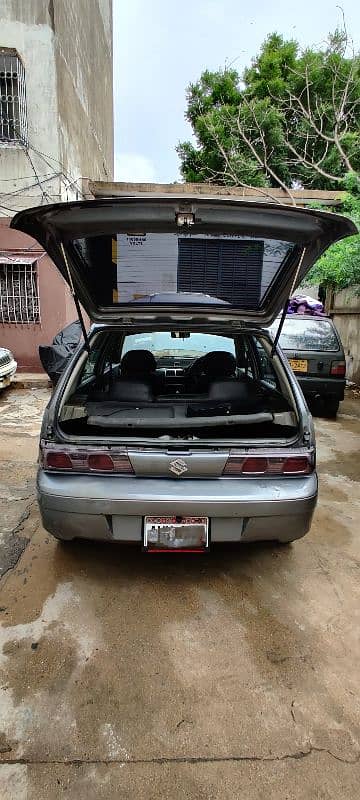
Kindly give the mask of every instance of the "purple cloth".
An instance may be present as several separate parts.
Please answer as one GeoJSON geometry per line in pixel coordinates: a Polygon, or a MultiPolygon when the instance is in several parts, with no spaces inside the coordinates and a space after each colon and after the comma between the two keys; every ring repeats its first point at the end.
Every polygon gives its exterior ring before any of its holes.
{"type": "Polygon", "coordinates": [[[302,295],[298,295],[291,298],[289,302],[287,313],[290,314],[307,314],[319,316],[324,316],[324,308],[323,304],[319,301],[307,296],[302,295]]]}

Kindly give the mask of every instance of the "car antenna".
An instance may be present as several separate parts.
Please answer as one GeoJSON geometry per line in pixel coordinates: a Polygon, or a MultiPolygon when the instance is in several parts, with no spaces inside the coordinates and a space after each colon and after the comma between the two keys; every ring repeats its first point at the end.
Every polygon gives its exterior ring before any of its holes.
{"type": "Polygon", "coordinates": [[[60,246],[62,253],[67,273],[70,290],[72,296],[74,301],[80,323],[85,344],[85,348],[90,356],[90,345],[84,321],[82,313],[80,304],[75,291],[72,277],[66,253],[64,246],[62,242],[60,242],[60,246]]]}
{"type": "Polygon", "coordinates": [[[304,247],[301,254],[297,267],[289,294],[286,299],[283,309],[280,321],[274,340],[270,355],[273,359],[277,346],[281,333],[285,319],[287,313],[289,301],[295,288],[299,273],[305,254],[306,248],[304,247]]]}

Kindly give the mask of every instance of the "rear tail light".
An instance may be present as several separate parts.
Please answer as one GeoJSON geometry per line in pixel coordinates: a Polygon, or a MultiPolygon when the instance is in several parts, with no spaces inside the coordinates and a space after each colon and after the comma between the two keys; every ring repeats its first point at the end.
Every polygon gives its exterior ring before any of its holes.
{"type": "Polygon", "coordinates": [[[267,470],[268,462],[268,458],[262,458],[250,457],[245,459],[242,465],[242,474],[264,474],[267,470]]]}
{"type": "Polygon", "coordinates": [[[72,469],[72,464],[70,456],[64,452],[48,452],[46,460],[48,468],[57,469],[72,469]]]}
{"type": "Polygon", "coordinates": [[[310,474],[314,470],[315,464],[314,452],[306,454],[301,454],[274,456],[253,455],[249,456],[239,455],[230,455],[223,471],[223,475],[228,476],[236,476],[240,475],[247,476],[293,476],[310,474]]]}
{"type": "Polygon", "coordinates": [[[333,376],[341,377],[345,377],[346,371],[346,363],[344,362],[332,362],[331,366],[330,373],[333,376]]]}
{"type": "Polygon", "coordinates": [[[88,457],[88,466],[90,470],[103,471],[114,471],[114,463],[111,457],[107,454],[97,453],[99,454],[90,454],[88,457]]]}
{"type": "Polygon", "coordinates": [[[43,441],[40,445],[39,462],[42,467],[46,470],[53,471],[60,471],[84,473],[89,472],[127,474],[133,474],[133,469],[129,458],[126,452],[120,450],[112,449],[108,452],[104,449],[89,448],[87,449],[70,446],[62,447],[54,445],[46,445],[43,441]]]}

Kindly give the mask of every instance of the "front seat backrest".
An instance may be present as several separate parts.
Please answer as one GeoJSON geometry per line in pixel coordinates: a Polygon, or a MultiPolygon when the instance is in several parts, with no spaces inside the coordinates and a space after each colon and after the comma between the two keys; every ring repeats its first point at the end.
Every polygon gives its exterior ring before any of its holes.
{"type": "Polygon", "coordinates": [[[147,350],[131,350],[124,355],[121,361],[121,377],[131,378],[150,377],[156,370],[156,361],[152,353],[147,350]]]}
{"type": "Polygon", "coordinates": [[[234,356],[230,353],[226,351],[211,351],[204,358],[202,368],[202,373],[205,373],[206,378],[210,380],[232,377],[234,377],[236,373],[236,361],[234,356]]]}

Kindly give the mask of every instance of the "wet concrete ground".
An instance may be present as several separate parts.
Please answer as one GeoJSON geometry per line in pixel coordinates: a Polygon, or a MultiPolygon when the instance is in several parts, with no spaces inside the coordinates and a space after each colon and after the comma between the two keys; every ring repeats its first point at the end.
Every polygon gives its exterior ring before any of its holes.
{"type": "Polygon", "coordinates": [[[62,547],[41,529],[33,493],[38,426],[47,391],[13,389],[0,396],[0,412],[2,550],[4,575],[0,585],[1,620],[0,797],[9,800],[50,800],[63,797],[69,800],[187,798],[194,800],[263,800],[356,799],[360,793],[359,669],[360,563],[360,400],[349,395],[336,422],[317,419],[320,478],[320,499],[311,534],[287,549],[269,545],[217,548],[207,557],[146,557],[136,548],[80,543],[62,547]]]}

